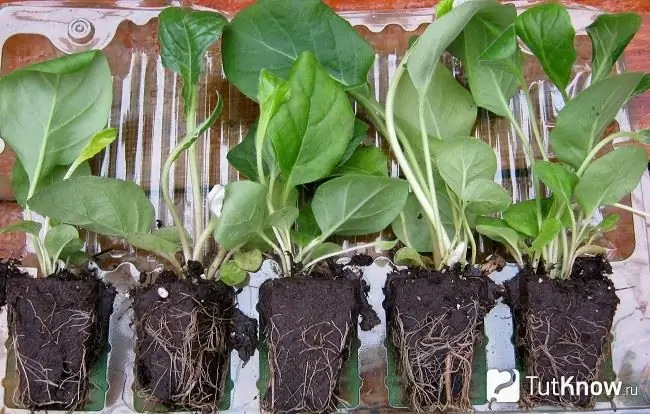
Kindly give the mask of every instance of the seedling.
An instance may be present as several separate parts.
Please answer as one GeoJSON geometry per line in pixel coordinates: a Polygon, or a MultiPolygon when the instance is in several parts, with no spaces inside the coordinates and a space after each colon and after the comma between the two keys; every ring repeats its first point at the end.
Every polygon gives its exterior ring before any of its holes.
{"type": "Polygon", "coordinates": [[[295,61],[285,81],[265,69],[261,69],[257,97],[260,107],[259,122],[243,142],[231,151],[228,157],[232,165],[253,180],[233,183],[227,186],[222,218],[236,215],[239,219],[232,219],[233,225],[220,227],[216,234],[218,242],[231,246],[239,245],[254,235],[270,246],[280,259],[284,276],[294,273],[294,264],[300,264],[296,271],[307,270],[320,261],[349,252],[370,247],[391,248],[392,242],[373,242],[342,250],[341,246],[327,241],[332,235],[349,236],[371,234],[382,230],[395,218],[405,203],[408,191],[407,182],[388,177],[387,159],[379,149],[358,145],[365,132],[364,126],[355,120],[353,109],[341,85],[325,71],[311,52],[305,51],[295,61]],[[311,183],[318,183],[313,198],[298,209],[299,187],[311,183]]]}
{"type": "Polygon", "coordinates": [[[78,227],[104,235],[124,238],[130,233],[148,230],[153,222],[153,208],[142,190],[134,183],[113,179],[90,176],[88,161],[116,139],[117,133],[115,129],[105,129],[112,104],[112,80],[108,62],[101,52],[89,51],[31,65],[0,78],[0,135],[16,153],[17,159],[13,170],[12,183],[17,201],[25,210],[26,219],[3,228],[0,232],[25,232],[36,253],[43,277],[55,272],[57,263],[68,265],[84,263],[88,258],[82,251],[84,244],[78,233],[78,227]],[[45,217],[42,224],[34,220],[33,211],[45,217]]]}
{"type": "Polygon", "coordinates": [[[575,34],[568,11],[558,3],[548,3],[532,7],[517,17],[514,7],[500,6],[509,11],[499,14],[486,12],[470,21],[461,36],[463,49],[449,49],[464,61],[471,91],[479,105],[509,119],[533,168],[532,175],[536,194],[535,199],[514,204],[505,211],[502,219],[480,217],[477,221],[477,230],[488,237],[503,243],[519,265],[523,266],[526,255],[534,268],[544,262],[553,277],[569,278],[576,257],[605,252],[593,242],[601,234],[614,228],[619,217],[614,214],[597,221],[601,206],[614,206],[645,216],[649,215],[618,203],[637,186],[647,167],[647,156],[644,149],[633,146],[623,146],[597,158],[601,152],[624,138],[644,142],[648,137],[643,133],[620,131],[602,138],[603,134],[629,99],[644,92],[650,87],[648,75],[643,73],[611,74],[613,66],[640,26],[640,17],[630,13],[601,15],[586,29],[593,46],[591,84],[584,90],[571,98],[568,88],[576,53],[574,45],[575,34]],[[521,42],[534,54],[565,103],[548,137],[552,153],[547,148],[539,127],[540,123],[524,78],[521,42]],[[509,106],[509,99],[518,90],[522,90],[527,103],[534,144],[529,142],[524,132],[525,127],[516,120],[509,106]],[[541,184],[551,193],[549,198],[543,194],[541,184]],[[534,147],[541,156],[535,159],[534,147]]]}

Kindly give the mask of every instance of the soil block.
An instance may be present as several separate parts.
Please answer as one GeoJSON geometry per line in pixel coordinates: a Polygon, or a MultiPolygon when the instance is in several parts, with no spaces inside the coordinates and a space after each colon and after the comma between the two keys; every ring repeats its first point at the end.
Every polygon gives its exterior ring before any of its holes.
{"type": "Polygon", "coordinates": [[[521,406],[532,407],[539,405],[556,405],[574,409],[593,408],[597,399],[583,391],[578,395],[557,395],[553,391],[553,381],[560,381],[561,377],[574,377],[574,381],[584,381],[589,383],[602,378],[601,372],[605,367],[610,345],[610,331],[617,306],[619,302],[613,283],[606,275],[613,272],[605,257],[580,258],[575,262],[570,279],[550,279],[541,272],[536,273],[530,268],[523,269],[516,278],[506,283],[506,303],[512,307],[515,319],[517,352],[523,368],[522,379],[529,375],[538,377],[531,388],[531,380],[522,380],[521,406]]]}
{"type": "Polygon", "coordinates": [[[403,270],[389,274],[384,290],[386,298],[384,304],[387,314],[388,337],[398,361],[397,368],[405,383],[410,406],[417,411],[430,411],[450,409],[467,411],[471,408],[470,387],[475,349],[482,342],[484,317],[495,304],[496,285],[477,270],[469,268],[464,272],[458,267],[441,273],[417,268],[403,270]]]}
{"type": "Polygon", "coordinates": [[[229,375],[229,354],[231,349],[242,346],[246,349],[238,349],[243,360],[247,360],[257,345],[257,326],[235,309],[235,290],[218,281],[207,281],[197,276],[203,273],[200,269],[191,273],[189,279],[181,279],[172,272],[162,272],[153,283],[139,288],[133,293],[136,335],[135,373],[138,396],[146,401],[144,409],[148,412],[160,403],[172,409],[184,409],[206,412],[216,412],[220,406],[219,402],[224,393],[229,375]]]}
{"type": "Polygon", "coordinates": [[[370,330],[380,322],[376,314],[369,306],[366,297],[367,289],[359,274],[349,268],[330,263],[322,265],[320,270],[313,272],[311,277],[299,276],[268,280],[261,285],[259,311],[268,349],[269,381],[262,400],[262,407],[271,413],[318,413],[334,411],[341,400],[338,388],[343,366],[350,355],[351,344],[356,335],[360,316],[362,330],[370,330]]]}
{"type": "MultiPolygon", "coordinates": [[[[109,321],[116,292],[98,280],[94,272],[86,271],[77,276],[65,269],[45,278],[34,279],[24,274],[12,272],[6,280],[9,339],[18,372],[18,384],[13,400],[16,406],[37,409],[55,409],[74,410],[84,405],[89,394],[89,375],[105,350],[107,342],[109,321]]],[[[9,268],[0,268],[0,272],[9,268]]]]}

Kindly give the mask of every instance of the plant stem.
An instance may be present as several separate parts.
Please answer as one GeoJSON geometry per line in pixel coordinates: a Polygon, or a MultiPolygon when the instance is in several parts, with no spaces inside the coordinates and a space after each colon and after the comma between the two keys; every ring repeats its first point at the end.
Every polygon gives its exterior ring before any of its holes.
{"type": "Polygon", "coordinates": [[[612,205],[612,206],[632,213],[646,218],[650,218],[650,213],[639,210],[619,203],[616,203],[612,205]]]}
{"type": "MultiPolygon", "coordinates": [[[[188,150],[189,166],[192,190],[193,219],[194,225],[194,239],[198,238],[202,234],[204,226],[203,199],[202,194],[200,172],[198,166],[198,155],[196,149],[196,142],[190,146],[188,150]]],[[[193,134],[196,128],[197,96],[197,88],[193,87],[190,94],[190,101],[189,110],[187,116],[187,128],[188,134],[193,134]]],[[[202,253],[199,249],[197,256],[197,250],[195,246],[193,257],[200,261],[202,253]]]]}
{"type": "MultiPolygon", "coordinates": [[[[441,221],[437,213],[430,204],[430,201],[422,187],[421,183],[415,175],[400,146],[396,130],[394,110],[395,97],[399,81],[404,73],[406,59],[404,59],[398,67],[388,92],[386,104],[386,114],[387,138],[398,162],[416,197],[420,203],[423,210],[427,217],[433,225],[437,235],[441,230],[441,221]]],[[[449,249],[448,245],[439,244],[433,247],[434,253],[434,259],[442,257],[441,252],[449,249]]],[[[441,261],[435,264],[439,270],[445,265],[441,261]]]]}
{"type": "Polygon", "coordinates": [[[471,248],[471,263],[472,265],[476,263],[477,249],[476,241],[469,225],[469,223],[467,219],[466,214],[462,214],[464,228],[467,233],[471,248]]]}
{"type": "Polygon", "coordinates": [[[161,174],[161,179],[162,183],[161,187],[163,199],[166,206],[172,217],[173,223],[177,230],[181,242],[184,258],[184,260],[188,260],[192,256],[189,242],[182,222],[173,202],[169,189],[170,181],[169,177],[171,168],[176,159],[174,157],[176,150],[180,147],[176,147],[168,157],[163,166],[161,174]]]}
{"type": "Polygon", "coordinates": [[[197,239],[193,252],[192,260],[197,261],[201,261],[202,252],[205,244],[211,237],[218,224],[218,219],[213,216],[210,221],[208,225],[197,239]]]}
{"type": "Polygon", "coordinates": [[[644,141],[644,137],[639,134],[629,131],[622,131],[611,134],[599,142],[594,147],[587,156],[581,165],[577,172],[577,174],[579,177],[583,175],[585,171],[589,164],[604,147],[615,140],[619,138],[625,137],[629,137],[642,142],[644,141]]]}
{"type": "Polygon", "coordinates": [[[317,258],[311,261],[303,266],[303,270],[308,269],[316,264],[321,261],[333,257],[339,256],[348,253],[376,246],[376,243],[368,243],[335,252],[324,255],[317,258]]]}
{"type": "MultiPolygon", "coordinates": [[[[532,98],[525,79],[521,74],[520,80],[527,105],[529,109],[529,113],[533,115],[530,121],[534,136],[543,158],[546,162],[548,160],[548,156],[541,135],[535,114],[532,98]]],[[[530,160],[533,162],[533,159],[530,160]]]]}
{"type": "Polygon", "coordinates": [[[171,263],[177,271],[180,276],[184,277],[182,270],[182,266],[180,262],[172,255],[171,255],[164,253],[160,253],[159,251],[158,255],[171,263]]]}
{"type": "Polygon", "coordinates": [[[220,249],[216,256],[210,265],[206,274],[206,279],[211,280],[215,277],[214,276],[223,262],[224,262],[228,253],[227,249],[220,249]]]}

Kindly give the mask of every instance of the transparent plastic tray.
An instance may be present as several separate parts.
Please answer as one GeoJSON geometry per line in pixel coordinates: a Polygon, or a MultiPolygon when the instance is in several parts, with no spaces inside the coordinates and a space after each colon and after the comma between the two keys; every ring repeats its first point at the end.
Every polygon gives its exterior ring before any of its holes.
{"type": "MultiPolygon", "coordinates": [[[[94,170],[100,174],[134,181],[144,187],[156,209],[158,219],[165,225],[172,224],[160,195],[160,171],[163,160],[183,135],[182,102],[179,77],[163,69],[158,52],[156,17],[163,7],[177,2],[155,1],[129,1],[99,2],[36,2],[12,3],[0,8],[0,73],[4,74],[24,65],[63,54],[94,48],[104,49],[114,74],[114,101],[110,122],[119,132],[118,140],[94,162],[94,170]]],[[[624,385],[638,386],[637,396],[616,397],[615,407],[640,410],[650,406],[650,322],[647,315],[647,302],[650,297],[650,267],[647,222],[630,214],[617,212],[622,216],[621,225],[602,240],[613,263],[615,284],[621,301],[614,321],[612,359],[614,372],[624,385]]],[[[136,284],[140,272],[160,268],[155,258],[140,254],[118,240],[90,235],[86,238],[90,249],[97,252],[112,248],[112,259],[100,262],[103,277],[118,287],[109,340],[110,348],[107,358],[107,390],[104,394],[103,412],[120,413],[133,412],[136,406],[133,386],[134,334],[128,289],[136,284]]],[[[215,105],[217,90],[224,100],[224,110],[220,119],[199,141],[202,190],[206,193],[214,185],[239,179],[236,171],[227,165],[227,151],[240,142],[257,116],[257,107],[223,79],[219,48],[215,46],[206,57],[206,70],[200,80],[199,117],[206,116],[215,105]]],[[[390,268],[379,252],[368,252],[376,257],[375,264],[361,270],[370,286],[370,301],[382,319],[382,324],[369,332],[359,331],[358,385],[358,403],[345,411],[364,412],[407,412],[394,399],[395,378],[389,371],[385,341],[386,330],[382,288],[390,268]]],[[[391,77],[413,34],[421,32],[434,14],[430,8],[396,11],[341,12],[376,49],[376,61],[370,75],[378,100],[383,101],[391,77]]],[[[497,150],[500,169],[496,178],[519,200],[530,198],[532,190],[527,162],[507,122],[483,113],[475,133],[497,150]]],[[[510,309],[500,303],[485,319],[485,368],[507,369],[516,367],[510,309]]],[[[244,366],[234,351],[231,357],[231,377],[233,385],[224,404],[230,413],[259,413],[259,352],[244,366]]],[[[527,77],[537,108],[542,114],[542,129],[545,135],[553,125],[562,99],[547,83],[539,66],[527,65],[527,77]]],[[[590,47],[583,29],[598,15],[596,10],[573,6],[570,11],[578,33],[578,55],[571,89],[577,91],[588,83],[590,47]]],[[[180,158],[172,175],[171,192],[187,228],[191,229],[191,185],[185,161],[180,158]]],[[[266,262],[262,270],[252,276],[250,285],[238,295],[239,307],[247,315],[256,318],[257,291],[263,280],[275,276],[270,262],[266,262]]],[[[11,407],[12,378],[7,371],[7,347],[0,347],[0,401],[6,413],[25,413],[29,411],[11,407]]],[[[646,172],[641,183],[626,203],[638,209],[650,211],[650,180],[646,172]]],[[[0,202],[13,200],[5,166],[11,164],[13,154],[7,149],[0,156],[0,202]]],[[[477,410],[517,411],[517,404],[487,404],[479,389],[475,399],[477,410]]],[[[525,119],[526,102],[518,95],[511,102],[518,120],[525,119]]],[[[495,281],[503,281],[516,275],[515,266],[508,266],[502,272],[492,275],[495,281]]],[[[383,139],[372,131],[365,141],[390,151],[383,139]]],[[[0,314],[0,342],[7,342],[6,311],[0,314]]],[[[632,127],[626,110],[618,115],[618,128],[624,130],[632,127]]],[[[610,402],[598,402],[597,410],[612,410],[610,402]]],[[[449,58],[455,74],[463,76],[459,65],[449,58]]],[[[391,162],[392,175],[400,173],[397,164],[391,162]]],[[[25,264],[35,263],[28,253],[25,264]]],[[[516,5],[521,9],[531,4],[527,2],[516,5]]],[[[351,245],[358,240],[340,240],[351,245]]]]}

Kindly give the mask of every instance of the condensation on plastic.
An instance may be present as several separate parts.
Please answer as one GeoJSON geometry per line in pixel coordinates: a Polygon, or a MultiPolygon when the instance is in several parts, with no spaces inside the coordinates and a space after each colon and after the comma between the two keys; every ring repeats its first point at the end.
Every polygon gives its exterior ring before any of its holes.
{"type": "MultiPolygon", "coordinates": [[[[134,7],[134,2],[118,1],[112,8],[68,6],[71,2],[44,2],[0,7],[0,73],[6,73],[25,63],[92,48],[104,49],[114,73],[114,102],[109,124],[119,129],[119,138],[94,164],[95,171],[101,174],[134,181],[144,187],[156,209],[158,219],[166,225],[172,224],[160,196],[160,168],[169,151],[183,136],[182,100],[177,76],[163,69],[158,52],[155,19],[163,6],[178,3],[160,0],[147,3],[161,7],[134,7]],[[8,48],[19,61],[6,58],[8,48]]],[[[618,397],[614,402],[618,408],[640,409],[650,405],[650,322],[647,315],[647,301],[650,295],[650,267],[647,225],[644,220],[624,213],[618,230],[608,234],[603,242],[613,262],[615,284],[621,299],[614,324],[613,367],[618,377],[627,385],[639,385],[638,397],[618,397]]],[[[143,257],[119,241],[88,235],[89,246],[96,251],[113,248],[115,260],[102,263],[104,279],[114,284],[120,292],[111,321],[108,378],[109,385],[104,412],[119,413],[133,412],[133,314],[127,293],[142,272],[161,268],[154,257],[143,257]]],[[[224,110],[218,123],[198,141],[203,192],[218,183],[224,184],[240,178],[225,160],[228,150],[241,141],[257,114],[256,106],[223,79],[218,48],[213,48],[206,59],[206,69],[200,81],[199,116],[206,116],[216,103],[217,91],[224,100],[224,110]]],[[[342,13],[373,45],[378,53],[370,76],[377,98],[383,100],[391,77],[407,48],[410,36],[421,31],[433,16],[430,8],[398,11],[346,12],[342,13]]],[[[388,261],[378,256],[374,264],[364,270],[364,276],[370,286],[370,301],[382,319],[382,324],[369,332],[359,332],[359,374],[363,382],[357,412],[406,412],[389,406],[386,379],[385,317],[381,305],[383,298],[382,288],[389,270],[388,261]]],[[[494,146],[498,154],[499,172],[495,179],[509,189],[517,201],[532,196],[529,164],[507,122],[483,112],[475,134],[494,146]]],[[[486,318],[487,368],[514,369],[515,363],[510,310],[500,303],[486,318]]],[[[229,413],[253,413],[259,411],[259,353],[244,366],[233,351],[231,359],[231,376],[234,383],[229,413]]],[[[538,66],[527,63],[527,76],[546,140],[561,105],[561,97],[545,80],[538,66]]],[[[589,46],[583,30],[597,15],[597,11],[575,6],[569,11],[580,34],[571,92],[580,91],[589,81],[589,46]]],[[[186,169],[186,160],[180,159],[173,172],[170,188],[187,229],[192,229],[191,185],[186,169]]],[[[272,264],[267,261],[262,269],[251,276],[251,284],[238,295],[238,306],[249,316],[258,318],[256,308],[258,287],[265,279],[276,276],[272,264]]],[[[650,180],[646,174],[628,202],[632,207],[648,211],[650,207],[650,180]]],[[[512,108],[518,120],[527,121],[526,101],[519,95],[512,100],[512,108]]],[[[492,278],[501,282],[514,276],[516,268],[509,266],[492,278]]],[[[624,109],[617,118],[619,130],[631,128],[628,113],[624,109]]],[[[7,341],[6,311],[0,314],[0,343],[7,341]]],[[[366,141],[390,151],[385,142],[373,131],[366,141]]],[[[0,349],[0,377],[5,378],[7,351],[4,347],[0,349]]],[[[492,409],[512,411],[517,409],[515,404],[492,404],[492,409]]],[[[448,59],[456,75],[462,79],[462,70],[456,61],[448,59]]],[[[7,401],[4,381],[0,391],[0,401],[7,401]]],[[[607,410],[613,407],[608,403],[599,403],[596,409],[607,410]]],[[[6,407],[6,413],[24,413],[28,411],[6,407]]],[[[397,175],[400,168],[392,161],[391,173],[397,175]]],[[[476,406],[477,410],[488,410],[487,404],[476,406]]],[[[522,9],[531,3],[515,3],[522,9]]],[[[342,240],[350,245],[357,240],[342,240]]]]}

